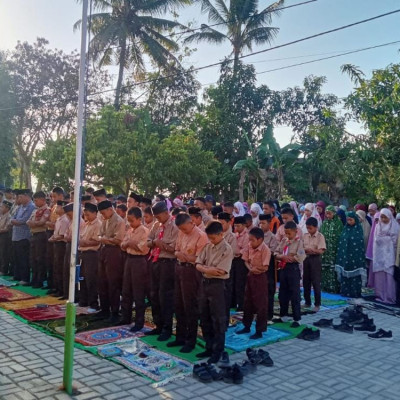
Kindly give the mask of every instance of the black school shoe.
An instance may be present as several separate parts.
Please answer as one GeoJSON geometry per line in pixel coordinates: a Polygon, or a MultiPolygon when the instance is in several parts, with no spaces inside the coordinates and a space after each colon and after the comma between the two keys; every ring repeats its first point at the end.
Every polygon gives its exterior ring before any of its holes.
{"type": "Polygon", "coordinates": [[[303,339],[304,340],[308,341],[312,341],[320,339],[320,330],[316,329],[318,330],[311,330],[311,331],[304,334],[303,339]]]}
{"type": "Polygon", "coordinates": [[[254,349],[250,348],[247,348],[246,350],[246,354],[249,360],[252,364],[259,364],[262,362],[262,358],[258,351],[254,349]]]}
{"type": "Polygon", "coordinates": [[[332,327],[332,325],[333,319],[320,319],[320,320],[313,323],[314,326],[321,328],[325,328],[332,327]]]}
{"type": "Polygon", "coordinates": [[[299,339],[304,339],[304,337],[306,334],[310,334],[312,331],[312,329],[308,327],[304,328],[296,337],[299,339]]]}
{"type": "Polygon", "coordinates": [[[213,379],[211,375],[204,364],[195,364],[193,368],[193,377],[201,382],[205,383],[209,383],[213,381],[213,379]]]}
{"type": "Polygon", "coordinates": [[[340,318],[346,318],[352,314],[356,313],[359,314],[363,314],[363,309],[361,305],[353,305],[355,306],[350,306],[346,308],[345,309],[340,315],[340,318]]]}
{"type": "Polygon", "coordinates": [[[145,336],[149,336],[160,335],[162,331],[162,329],[160,328],[153,328],[153,329],[149,331],[144,334],[145,336]]]}
{"type": "Polygon", "coordinates": [[[223,370],[222,377],[222,378],[225,383],[242,384],[243,382],[243,374],[238,364],[234,364],[233,366],[223,370]]]}
{"type": "Polygon", "coordinates": [[[257,369],[257,364],[252,363],[252,362],[247,360],[243,360],[240,364],[237,365],[239,366],[241,373],[242,371],[243,376],[246,376],[250,374],[255,372],[257,369]]]}
{"type": "Polygon", "coordinates": [[[222,377],[223,372],[221,371],[217,371],[217,370],[213,364],[211,364],[203,363],[203,364],[207,371],[211,376],[214,382],[215,381],[219,381],[223,379],[223,375],[222,377]]]}
{"type": "Polygon", "coordinates": [[[341,332],[348,333],[353,333],[353,326],[348,324],[346,321],[342,320],[342,323],[338,325],[331,325],[334,327],[332,328],[341,332]]]}
{"type": "Polygon", "coordinates": [[[229,356],[227,352],[225,350],[222,354],[220,359],[218,363],[218,367],[221,368],[229,368],[231,366],[229,356]]]}
{"type": "Polygon", "coordinates": [[[363,331],[374,332],[376,331],[376,327],[373,319],[368,319],[364,321],[363,322],[363,323],[359,325],[354,327],[354,330],[359,331],[363,331]]]}
{"type": "Polygon", "coordinates": [[[267,367],[271,367],[275,364],[274,363],[269,354],[270,353],[262,349],[258,349],[258,354],[261,358],[261,360],[260,364],[267,367]]]}
{"type": "Polygon", "coordinates": [[[390,341],[393,339],[392,335],[392,331],[386,331],[382,329],[379,329],[378,331],[374,333],[368,334],[368,336],[370,339],[381,340],[385,340],[390,341]]]}
{"type": "Polygon", "coordinates": [[[207,360],[207,363],[210,364],[216,364],[220,361],[221,357],[221,354],[219,353],[212,353],[211,357],[207,360]]]}

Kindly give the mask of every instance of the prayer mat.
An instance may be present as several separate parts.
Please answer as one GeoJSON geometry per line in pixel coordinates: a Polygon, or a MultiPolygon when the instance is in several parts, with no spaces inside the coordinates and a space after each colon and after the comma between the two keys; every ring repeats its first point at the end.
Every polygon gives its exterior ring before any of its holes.
{"type": "Polygon", "coordinates": [[[113,361],[124,366],[134,372],[151,380],[156,387],[161,386],[176,380],[181,379],[192,374],[193,365],[188,362],[150,347],[136,338],[119,344],[98,347],[98,353],[103,356],[108,353],[121,354],[110,358],[113,361]]]}
{"type": "Polygon", "coordinates": [[[5,279],[1,277],[0,278],[0,286],[4,286],[9,287],[18,285],[17,284],[17,282],[11,281],[7,279],[5,279]]]}
{"type": "MultiPolygon", "coordinates": [[[[17,310],[14,310],[16,314],[29,321],[53,320],[56,319],[65,318],[66,314],[66,306],[58,305],[52,305],[40,304],[35,307],[17,310]]],[[[88,314],[87,307],[76,307],[76,315],[88,314]]]]}
{"type": "Polygon", "coordinates": [[[11,288],[3,286],[4,287],[0,287],[0,302],[7,302],[21,300],[31,299],[34,297],[33,296],[11,288]]]}
{"type": "Polygon", "coordinates": [[[255,323],[254,321],[251,327],[251,332],[247,334],[236,334],[236,332],[243,328],[242,323],[235,327],[228,328],[225,338],[225,347],[233,350],[236,352],[240,352],[245,350],[250,347],[260,347],[286,339],[290,337],[290,333],[275,329],[269,326],[266,332],[263,333],[263,337],[259,339],[251,340],[250,336],[255,333],[255,323]]]}
{"type": "Polygon", "coordinates": [[[32,298],[32,296],[29,296],[28,300],[20,300],[20,301],[0,303],[0,307],[4,308],[4,309],[12,311],[26,309],[35,307],[40,304],[47,305],[64,305],[66,300],[60,300],[57,298],[50,296],[32,298]]]}
{"type": "Polygon", "coordinates": [[[12,287],[20,291],[35,297],[40,297],[47,296],[47,289],[39,289],[33,288],[30,286],[23,286],[16,284],[18,285],[12,287]]]}
{"type": "Polygon", "coordinates": [[[349,304],[355,304],[360,305],[365,308],[372,311],[375,311],[389,315],[400,317],[400,309],[398,306],[394,305],[385,304],[378,301],[367,301],[363,299],[361,300],[356,299],[358,300],[351,300],[350,299],[349,304]]]}
{"type": "Polygon", "coordinates": [[[289,325],[291,325],[292,321],[288,321],[290,322],[276,323],[272,324],[274,325],[269,325],[268,330],[272,327],[273,327],[273,329],[281,331],[286,333],[290,336],[286,336],[283,340],[286,340],[296,338],[306,327],[310,328],[315,331],[315,330],[319,330],[316,327],[310,326],[303,324],[296,328],[293,328],[289,325]]]}
{"type": "Polygon", "coordinates": [[[130,332],[130,325],[126,325],[124,326],[120,326],[100,329],[98,330],[87,331],[78,333],[75,337],[75,341],[85,346],[97,346],[117,342],[128,339],[138,338],[143,336],[145,332],[147,332],[151,329],[145,326],[141,331],[137,332],[130,332]]]}

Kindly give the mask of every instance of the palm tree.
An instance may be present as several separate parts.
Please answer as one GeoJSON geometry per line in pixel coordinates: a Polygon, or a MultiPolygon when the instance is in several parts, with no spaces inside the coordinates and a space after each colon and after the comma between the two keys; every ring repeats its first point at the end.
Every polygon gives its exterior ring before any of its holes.
{"type": "Polygon", "coordinates": [[[232,53],[234,60],[234,70],[236,70],[240,56],[245,50],[252,51],[253,44],[260,45],[267,43],[271,44],[279,31],[279,28],[270,26],[274,16],[278,16],[282,12],[278,9],[284,4],[284,0],[279,0],[270,5],[260,12],[258,12],[258,0],[229,0],[229,6],[225,0],[201,0],[202,6],[201,5],[202,12],[207,13],[210,23],[220,24],[217,28],[225,29],[225,34],[204,23],[200,32],[194,33],[185,39],[185,43],[197,42],[204,41],[215,44],[220,44],[226,41],[230,42],[232,46],[232,53]]]}
{"type": "MultiPolygon", "coordinates": [[[[93,37],[90,42],[90,49],[96,62],[101,66],[117,64],[119,68],[114,105],[118,109],[120,102],[122,84],[125,69],[133,69],[133,75],[137,77],[142,76],[145,71],[144,55],[146,54],[157,66],[164,68],[173,62],[179,65],[178,61],[173,54],[179,48],[177,43],[161,32],[170,31],[177,27],[186,28],[178,22],[157,17],[167,12],[170,8],[190,4],[191,0],[94,0],[94,8],[98,11],[89,18],[88,25],[93,37]]],[[[81,19],[74,24],[74,30],[81,26],[81,19]]]]}

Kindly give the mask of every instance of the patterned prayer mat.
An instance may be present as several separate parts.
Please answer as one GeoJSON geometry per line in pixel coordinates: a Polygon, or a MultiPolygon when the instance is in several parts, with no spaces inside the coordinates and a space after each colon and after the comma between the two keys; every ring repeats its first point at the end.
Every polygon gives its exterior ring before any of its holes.
{"type": "Polygon", "coordinates": [[[121,326],[106,328],[78,333],[75,337],[75,341],[85,346],[97,346],[117,342],[124,340],[142,337],[145,333],[151,329],[145,326],[141,331],[135,333],[130,331],[130,325],[124,325],[126,326],[121,326]]]}
{"type": "Polygon", "coordinates": [[[151,380],[156,387],[164,385],[178,379],[181,379],[192,374],[193,365],[186,361],[177,358],[169,354],[164,353],[148,346],[144,343],[137,339],[135,339],[119,344],[98,347],[98,353],[103,356],[107,356],[107,354],[120,354],[110,358],[111,360],[124,366],[130,370],[151,380]]]}
{"type": "Polygon", "coordinates": [[[268,327],[267,332],[264,332],[262,338],[253,340],[249,337],[255,333],[255,323],[253,323],[249,334],[243,334],[239,335],[235,333],[244,327],[242,324],[238,324],[237,326],[228,328],[225,339],[225,347],[233,350],[237,352],[243,351],[250,347],[258,347],[263,346],[283,340],[290,338],[290,333],[268,327]]]}
{"type": "Polygon", "coordinates": [[[63,305],[67,302],[64,300],[60,300],[57,298],[50,296],[32,298],[30,295],[27,300],[23,300],[12,302],[8,302],[0,303],[0,307],[4,308],[4,309],[12,311],[19,310],[36,307],[36,306],[41,304],[46,305],[63,305]]]}
{"type": "Polygon", "coordinates": [[[31,299],[34,297],[32,296],[17,290],[8,287],[2,286],[4,287],[0,287],[0,302],[7,302],[20,300],[31,299]]]}
{"type": "MultiPolygon", "coordinates": [[[[51,305],[49,306],[45,304],[39,305],[37,307],[15,310],[16,314],[29,321],[33,321],[50,320],[56,319],[65,318],[66,314],[66,305],[51,305]]],[[[87,307],[76,307],[76,315],[88,314],[87,307]]]]}
{"type": "Polygon", "coordinates": [[[5,279],[1,277],[0,278],[0,286],[4,286],[9,287],[17,285],[17,282],[12,281],[5,279]]]}

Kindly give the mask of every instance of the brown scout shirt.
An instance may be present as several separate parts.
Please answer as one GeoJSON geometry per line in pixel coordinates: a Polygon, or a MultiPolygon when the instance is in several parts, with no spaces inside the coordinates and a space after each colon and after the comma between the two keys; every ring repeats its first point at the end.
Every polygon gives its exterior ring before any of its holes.
{"type": "Polygon", "coordinates": [[[303,235],[303,241],[304,247],[305,249],[322,250],[326,250],[326,245],[324,235],[317,231],[312,237],[308,232],[303,235]]]}
{"type": "Polygon", "coordinates": [[[264,242],[272,252],[274,252],[278,249],[279,245],[278,241],[276,237],[271,231],[268,231],[264,233],[264,242]]]}
{"type": "MultiPolygon", "coordinates": [[[[285,231],[284,224],[280,226],[279,227],[277,231],[276,235],[275,235],[278,242],[281,242],[284,237],[285,239],[285,231]]],[[[301,240],[303,237],[303,233],[301,229],[302,228],[297,227],[297,235],[301,240]]]]}
{"type": "Polygon", "coordinates": [[[233,257],[233,252],[231,246],[224,240],[223,240],[216,245],[210,244],[212,243],[207,243],[202,250],[196,260],[196,264],[199,264],[210,267],[214,267],[225,270],[227,273],[222,276],[211,276],[203,273],[204,278],[215,279],[229,279],[231,266],[233,257]]]}
{"type": "MultiPolygon", "coordinates": [[[[174,249],[175,249],[175,246],[179,230],[175,223],[173,218],[171,216],[164,225],[164,231],[162,241],[167,245],[174,249]]],[[[150,232],[148,237],[148,241],[155,240],[159,238],[159,234],[163,227],[162,224],[155,224],[150,232]]],[[[163,249],[160,249],[160,253],[159,258],[172,258],[170,259],[176,258],[174,252],[169,252],[163,249]]]]}
{"type": "Polygon", "coordinates": [[[43,225],[40,226],[30,227],[31,233],[35,233],[44,232],[47,230],[47,226],[44,224],[49,220],[51,213],[51,211],[46,204],[40,208],[36,208],[31,215],[31,216],[28,221],[39,222],[43,222],[43,225]]]}
{"type": "Polygon", "coordinates": [[[11,222],[11,214],[12,213],[8,212],[4,214],[0,214],[0,232],[2,233],[6,232],[11,231],[12,227],[11,222]]]}
{"type": "Polygon", "coordinates": [[[262,272],[253,272],[252,270],[257,268],[259,270],[263,272],[267,271],[268,269],[271,257],[271,252],[267,245],[263,241],[258,247],[254,249],[249,245],[244,251],[242,256],[243,260],[249,264],[250,269],[250,273],[258,274],[262,272]]]}
{"type": "MultiPolygon", "coordinates": [[[[98,219],[99,218],[95,218],[94,220],[90,222],[86,221],[82,227],[80,231],[80,239],[83,240],[99,241],[99,237],[102,224],[98,219]]],[[[100,247],[100,241],[99,244],[95,246],[89,246],[85,247],[79,246],[79,250],[82,251],[97,251],[100,247]]]]}
{"type": "Polygon", "coordinates": [[[186,234],[181,231],[179,231],[177,238],[175,249],[176,252],[180,252],[188,256],[199,256],[201,251],[208,242],[208,238],[205,232],[204,232],[197,227],[195,225],[192,230],[189,234],[186,234]]]}
{"type": "Polygon", "coordinates": [[[248,246],[249,240],[248,233],[246,229],[243,229],[245,230],[241,233],[236,233],[236,241],[237,245],[235,254],[233,255],[236,257],[240,257],[242,253],[246,248],[248,246]]]}
{"type": "Polygon", "coordinates": [[[150,249],[147,244],[147,239],[149,234],[149,230],[143,225],[141,225],[135,229],[131,228],[127,231],[124,238],[123,243],[128,243],[126,242],[133,241],[137,245],[140,251],[137,250],[130,247],[126,248],[127,253],[131,255],[140,255],[144,256],[148,254],[150,249]]]}
{"type": "Polygon", "coordinates": [[[103,220],[100,232],[100,236],[110,239],[116,239],[122,241],[124,238],[126,227],[125,222],[115,211],[109,220],[103,220]]]}
{"type": "Polygon", "coordinates": [[[288,243],[289,246],[287,254],[288,255],[294,256],[294,257],[298,263],[302,263],[306,257],[306,255],[304,249],[303,240],[296,237],[296,238],[290,241],[286,236],[279,244],[279,249],[274,253],[282,255],[285,247],[288,243]]]}
{"type": "Polygon", "coordinates": [[[200,211],[204,225],[208,225],[206,224],[213,219],[211,214],[211,217],[206,209],[200,211]]]}
{"type": "MultiPolygon", "coordinates": [[[[225,241],[231,246],[233,254],[234,256],[237,252],[237,242],[235,234],[232,232],[232,228],[230,226],[229,229],[225,232],[223,234],[225,241]]],[[[233,257],[232,258],[233,260],[233,257]]]]}

